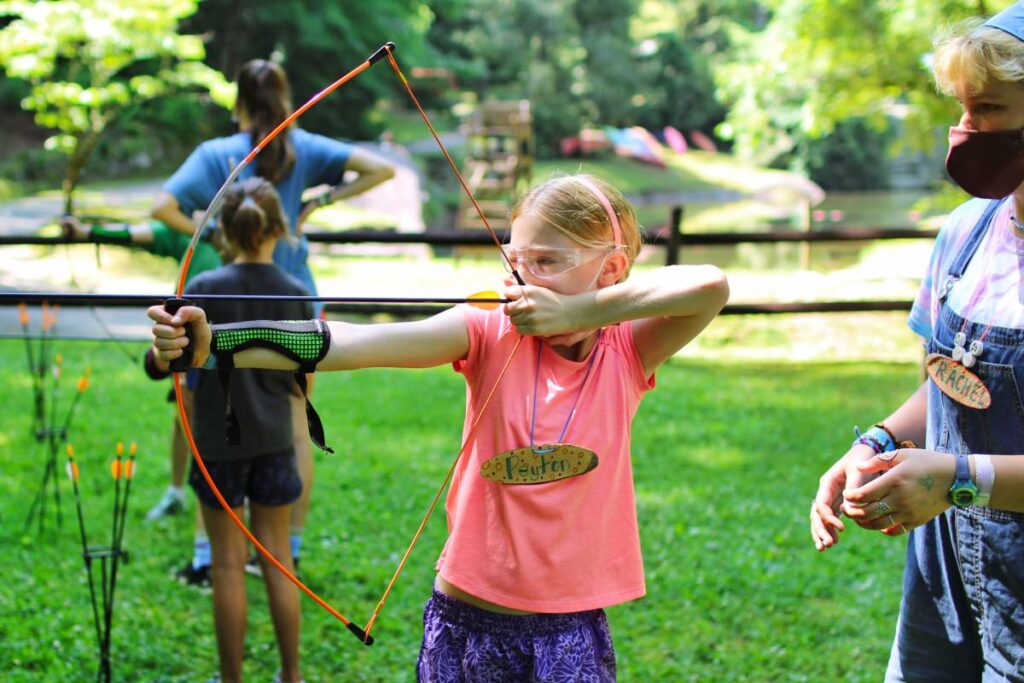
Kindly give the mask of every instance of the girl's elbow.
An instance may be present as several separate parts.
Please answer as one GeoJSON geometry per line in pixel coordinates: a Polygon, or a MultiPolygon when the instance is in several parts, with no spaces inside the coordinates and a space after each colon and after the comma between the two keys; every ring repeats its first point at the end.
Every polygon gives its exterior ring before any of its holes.
{"type": "Polygon", "coordinates": [[[725,273],[716,267],[711,266],[715,271],[715,277],[712,284],[712,288],[717,298],[716,300],[719,312],[725,306],[729,299],[731,292],[729,283],[725,273]]]}
{"type": "Polygon", "coordinates": [[[716,312],[720,311],[727,304],[730,294],[730,288],[728,280],[724,272],[716,266],[706,264],[702,269],[702,281],[700,288],[708,307],[716,312]]]}

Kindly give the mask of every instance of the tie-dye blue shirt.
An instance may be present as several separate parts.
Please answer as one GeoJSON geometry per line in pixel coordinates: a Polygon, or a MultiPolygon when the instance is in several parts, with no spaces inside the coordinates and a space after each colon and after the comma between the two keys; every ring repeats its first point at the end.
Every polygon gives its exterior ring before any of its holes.
{"type": "MultiPolygon", "coordinates": [[[[1024,269],[1024,237],[1014,230],[1010,220],[1013,201],[1004,202],[996,212],[987,232],[965,271],[963,278],[952,287],[947,302],[955,313],[974,322],[1010,328],[1024,328],[1024,281],[1021,274],[1024,269]]],[[[939,312],[939,290],[947,279],[950,266],[963,246],[990,200],[974,199],[963,204],[953,211],[939,232],[925,277],[910,314],[908,324],[913,331],[926,339],[930,337],[939,312]]]]}

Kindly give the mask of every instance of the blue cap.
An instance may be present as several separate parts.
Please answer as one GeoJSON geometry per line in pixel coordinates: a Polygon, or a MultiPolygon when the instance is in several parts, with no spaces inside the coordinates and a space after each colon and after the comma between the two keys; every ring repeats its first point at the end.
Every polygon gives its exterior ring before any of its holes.
{"type": "Polygon", "coordinates": [[[1024,1],[1017,2],[1008,8],[990,18],[984,25],[1001,30],[1013,36],[1019,40],[1024,41],[1024,1]]]}

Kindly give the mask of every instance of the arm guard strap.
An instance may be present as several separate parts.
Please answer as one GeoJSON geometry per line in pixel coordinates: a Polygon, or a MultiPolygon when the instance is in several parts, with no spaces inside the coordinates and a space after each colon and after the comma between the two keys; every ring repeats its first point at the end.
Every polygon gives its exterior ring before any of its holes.
{"type": "MultiPolygon", "coordinates": [[[[279,353],[300,364],[294,378],[304,397],[307,422],[311,440],[320,448],[330,453],[334,452],[326,443],[322,421],[308,398],[307,391],[306,373],[315,372],[317,364],[326,356],[331,340],[329,327],[324,321],[317,319],[304,321],[254,321],[211,326],[212,339],[209,352],[216,358],[216,365],[225,398],[229,397],[230,374],[234,366],[234,354],[249,348],[265,348],[279,353]]],[[[226,412],[228,443],[240,443],[240,426],[227,399],[226,412]]]]}

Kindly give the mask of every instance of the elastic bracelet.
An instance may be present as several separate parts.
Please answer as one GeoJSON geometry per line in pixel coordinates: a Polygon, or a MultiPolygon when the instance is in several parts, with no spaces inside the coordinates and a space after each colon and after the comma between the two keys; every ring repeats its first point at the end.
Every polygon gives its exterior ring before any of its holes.
{"type": "Polygon", "coordinates": [[[872,448],[876,454],[893,451],[897,446],[895,442],[887,431],[881,428],[874,426],[862,434],[857,426],[854,426],[855,438],[851,445],[863,444],[872,448]]]}
{"type": "Polygon", "coordinates": [[[208,354],[208,355],[201,368],[205,370],[212,370],[217,368],[217,356],[212,352],[208,354]]]}
{"type": "Polygon", "coordinates": [[[995,472],[991,462],[990,456],[986,454],[974,454],[970,456],[973,460],[975,465],[975,482],[978,489],[978,494],[974,501],[973,505],[988,506],[990,497],[994,486],[995,472]]]}
{"type": "Polygon", "coordinates": [[[882,430],[887,434],[888,438],[893,444],[899,443],[894,434],[884,423],[880,422],[873,425],[873,428],[877,428],[882,430]]]}

